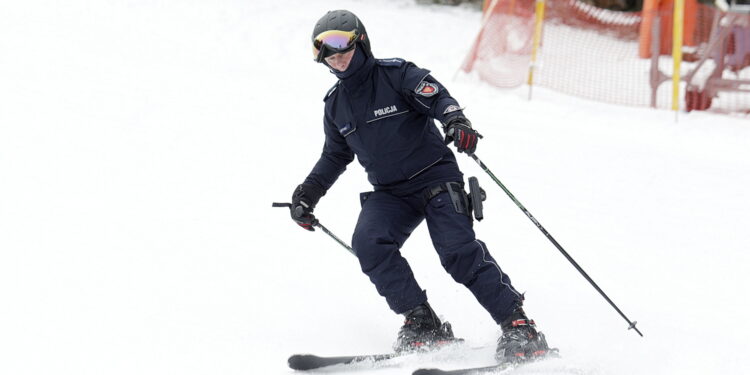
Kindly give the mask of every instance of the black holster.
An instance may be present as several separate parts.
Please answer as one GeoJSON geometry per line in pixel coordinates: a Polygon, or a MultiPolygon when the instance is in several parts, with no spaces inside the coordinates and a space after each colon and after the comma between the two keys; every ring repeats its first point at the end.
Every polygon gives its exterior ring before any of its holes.
{"type": "Polygon", "coordinates": [[[483,209],[482,202],[486,197],[484,190],[480,188],[476,177],[470,177],[469,182],[470,192],[468,196],[464,189],[464,184],[461,182],[454,182],[442,183],[425,190],[424,196],[426,205],[434,197],[444,192],[448,192],[452,204],[456,212],[460,214],[464,214],[471,218],[473,212],[475,218],[480,222],[483,218],[483,209]]]}
{"type": "Polygon", "coordinates": [[[483,218],[483,202],[486,198],[486,193],[479,185],[477,177],[469,177],[469,186],[470,190],[469,195],[469,199],[475,217],[477,221],[481,221],[483,218]]]}

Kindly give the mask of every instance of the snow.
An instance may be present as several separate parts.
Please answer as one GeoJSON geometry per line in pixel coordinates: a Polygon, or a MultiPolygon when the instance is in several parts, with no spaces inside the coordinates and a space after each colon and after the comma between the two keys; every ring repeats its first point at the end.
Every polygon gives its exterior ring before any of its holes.
{"type": "MultiPolygon", "coordinates": [[[[377,57],[404,57],[428,69],[450,89],[484,137],[476,153],[646,335],[640,339],[470,158],[459,156],[466,176],[477,176],[489,195],[477,232],[527,299],[527,310],[564,358],[523,368],[518,373],[551,374],[750,374],[746,351],[750,248],[750,123],[747,118],[695,112],[687,114],[605,105],[535,88],[530,102],[526,90],[496,90],[469,76],[454,75],[478,29],[481,14],[464,7],[419,6],[408,0],[274,1],[149,1],[41,0],[0,2],[0,357],[1,374],[287,374],[286,357],[295,352],[337,355],[388,351],[400,324],[360,270],[355,258],[321,232],[309,233],[294,226],[283,209],[271,208],[272,201],[286,201],[314,164],[322,146],[322,98],[335,79],[310,57],[309,33],[315,20],[328,9],[347,8],[358,14],[367,26],[377,57]]],[[[490,346],[489,352],[455,360],[426,356],[361,374],[405,374],[419,366],[488,365],[498,329],[466,289],[441,269],[424,226],[419,228],[403,249],[433,306],[471,346],[490,346]]],[[[322,200],[315,213],[329,229],[348,242],[358,214],[358,192],[369,190],[362,167],[354,163],[322,200]]]]}

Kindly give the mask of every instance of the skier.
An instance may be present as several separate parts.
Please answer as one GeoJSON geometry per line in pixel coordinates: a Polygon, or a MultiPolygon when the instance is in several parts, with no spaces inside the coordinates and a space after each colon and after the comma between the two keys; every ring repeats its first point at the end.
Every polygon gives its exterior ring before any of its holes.
{"type": "Polygon", "coordinates": [[[453,152],[446,146],[452,142],[459,152],[473,154],[481,136],[472,126],[459,105],[442,84],[432,77],[427,70],[399,58],[375,59],[371,50],[370,39],[362,22],[351,12],[344,10],[328,11],[315,25],[312,35],[313,58],[327,67],[339,79],[325,96],[324,126],[325,142],[321,156],[305,180],[293,191],[291,218],[304,229],[314,230],[314,208],[356,155],[375,191],[360,194],[361,210],[351,243],[363,270],[395,313],[404,315],[405,319],[393,348],[398,352],[430,348],[455,340],[449,323],[442,323],[427,301],[426,292],[421,289],[400,249],[415,228],[425,219],[434,246],[444,267],[456,281],[466,286],[502,329],[497,346],[496,357],[500,362],[519,361],[543,355],[549,350],[544,336],[536,330],[534,322],[527,318],[522,307],[523,298],[488,251],[485,243],[475,238],[461,172],[453,152]],[[443,139],[432,119],[441,121],[445,135],[443,139]]]}

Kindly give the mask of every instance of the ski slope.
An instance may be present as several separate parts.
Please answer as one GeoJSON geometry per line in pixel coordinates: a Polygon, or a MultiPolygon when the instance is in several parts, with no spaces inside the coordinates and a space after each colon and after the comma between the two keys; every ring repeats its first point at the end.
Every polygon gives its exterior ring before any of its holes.
{"type": "MultiPolygon", "coordinates": [[[[456,72],[479,27],[480,13],[464,7],[419,6],[410,0],[275,1],[271,0],[172,1],[160,0],[0,1],[0,354],[0,374],[112,375],[289,374],[285,360],[292,352],[337,355],[388,351],[401,324],[362,273],[355,258],[321,232],[307,233],[292,223],[284,210],[271,208],[272,201],[286,201],[312,167],[322,149],[322,97],[336,79],[312,59],[309,38],[313,23],[328,9],[347,8],[363,18],[377,57],[403,57],[427,68],[450,89],[483,137],[476,153],[639,327],[646,337],[636,335],[472,160],[459,156],[465,176],[477,176],[488,193],[484,220],[474,227],[519,290],[527,292],[526,310],[564,358],[519,369],[518,374],[747,374],[746,344],[750,255],[750,121],[746,118],[697,113],[683,114],[607,105],[536,88],[531,102],[525,89],[500,91],[456,72]]],[[[382,368],[357,370],[364,375],[408,374],[419,366],[489,365],[498,329],[467,290],[442,270],[424,227],[419,227],[402,249],[435,309],[470,346],[490,346],[490,350],[437,357],[423,356],[382,368]]],[[[316,213],[321,222],[348,243],[358,214],[358,192],[370,190],[363,169],[355,162],[320,202],[316,213]]]]}

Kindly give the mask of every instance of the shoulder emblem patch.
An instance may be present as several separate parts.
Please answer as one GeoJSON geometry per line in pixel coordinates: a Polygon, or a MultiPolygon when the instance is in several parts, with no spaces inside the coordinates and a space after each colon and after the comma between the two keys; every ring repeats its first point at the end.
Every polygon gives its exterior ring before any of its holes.
{"type": "Polygon", "coordinates": [[[450,113],[463,110],[464,109],[456,105],[449,105],[445,110],[443,113],[444,115],[450,113]]]}
{"type": "Polygon", "coordinates": [[[433,96],[438,93],[438,86],[435,84],[426,81],[422,81],[415,90],[415,93],[425,97],[429,97],[433,96]]]}

